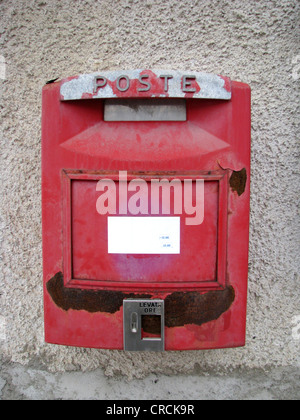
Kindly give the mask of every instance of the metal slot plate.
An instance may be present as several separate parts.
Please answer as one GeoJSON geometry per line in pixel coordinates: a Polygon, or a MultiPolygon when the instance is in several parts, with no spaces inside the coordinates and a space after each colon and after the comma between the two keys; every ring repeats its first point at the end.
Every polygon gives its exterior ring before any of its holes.
{"type": "Polygon", "coordinates": [[[134,98],[130,99],[106,99],[104,107],[104,121],[186,121],[187,117],[186,110],[186,103],[185,99],[159,99],[161,98],[145,99],[134,98]]]}
{"type": "Polygon", "coordinates": [[[164,324],[164,301],[159,299],[127,299],[123,301],[123,315],[124,337],[124,351],[165,351],[164,324]],[[143,337],[142,324],[142,317],[146,317],[148,316],[156,316],[160,317],[160,337],[143,337]]]}

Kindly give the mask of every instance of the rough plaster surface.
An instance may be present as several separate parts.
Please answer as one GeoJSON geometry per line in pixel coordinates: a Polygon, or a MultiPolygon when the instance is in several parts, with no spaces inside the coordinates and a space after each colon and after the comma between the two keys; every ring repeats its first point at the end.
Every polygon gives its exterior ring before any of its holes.
{"type": "Polygon", "coordinates": [[[196,370],[190,375],[183,375],[171,376],[152,373],[145,378],[129,380],[125,377],[115,376],[111,378],[106,376],[101,368],[88,372],[59,372],[53,373],[39,367],[30,365],[25,367],[19,364],[11,363],[0,364],[0,400],[102,400],[106,401],[117,400],[134,400],[137,407],[140,400],[179,400],[183,401],[200,400],[300,400],[300,371],[296,372],[290,367],[265,369],[236,369],[225,374],[219,374],[212,371],[204,373],[196,370]]]}
{"type": "Polygon", "coordinates": [[[0,79],[1,143],[0,171],[1,181],[0,222],[1,237],[0,284],[0,337],[1,351],[8,359],[21,364],[38,363],[52,372],[103,369],[107,376],[119,374],[140,378],[150,374],[188,374],[196,371],[229,371],[236,368],[261,368],[300,365],[299,300],[299,251],[300,247],[299,200],[299,86],[300,75],[299,0],[238,0],[234,1],[216,0],[144,0],[100,0],[1,0],[0,5],[0,55],[6,59],[6,80],[0,79]],[[44,343],[43,330],[40,183],[40,144],[41,88],[47,80],[100,70],[157,68],[201,71],[225,75],[250,84],[252,88],[252,182],[247,346],[241,349],[155,354],[127,354],[123,352],[60,347],[44,343]]]}

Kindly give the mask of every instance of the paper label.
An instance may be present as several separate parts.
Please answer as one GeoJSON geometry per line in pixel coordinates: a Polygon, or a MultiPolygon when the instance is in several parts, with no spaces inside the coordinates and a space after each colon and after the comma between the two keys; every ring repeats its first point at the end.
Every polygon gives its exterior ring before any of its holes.
{"type": "Polygon", "coordinates": [[[180,254],[180,217],[108,217],[108,254],[180,254]]]}

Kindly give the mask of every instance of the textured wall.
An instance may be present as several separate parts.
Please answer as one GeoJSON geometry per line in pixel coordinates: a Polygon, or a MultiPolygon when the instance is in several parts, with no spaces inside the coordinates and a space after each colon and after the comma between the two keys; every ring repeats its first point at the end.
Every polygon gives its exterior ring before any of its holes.
{"type": "Polygon", "coordinates": [[[107,375],[122,374],[140,377],[152,372],[185,373],[213,368],[219,370],[237,367],[266,367],[270,365],[299,365],[300,338],[295,326],[300,315],[299,292],[299,256],[300,242],[299,209],[299,116],[300,51],[299,46],[299,0],[238,0],[234,1],[216,0],[115,0],[1,0],[0,5],[0,56],[4,57],[7,67],[0,59],[1,160],[0,164],[1,186],[0,215],[1,242],[0,279],[0,341],[2,355],[21,363],[43,363],[52,370],[93,369],[102,365],[107,375]],[[126,354],[122,352],[58,347],[44,343],[43,330],[40,183],[40,137],[41,89],[46,80],[100,70],[133,68],[158,68],[203,71],[223,74],[252,86],[252,195],[247,346],[241,349],[155,354],[126,354]]]}

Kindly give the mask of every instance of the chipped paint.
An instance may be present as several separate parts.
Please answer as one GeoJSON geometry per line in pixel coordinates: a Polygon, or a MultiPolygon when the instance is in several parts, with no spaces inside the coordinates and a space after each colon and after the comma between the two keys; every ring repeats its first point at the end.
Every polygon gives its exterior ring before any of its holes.
{"type": "Polygon", "coordinates": [[[232,173],[229,182],[231,188],[233,192],[237,192],[238,196],[240,196],[245,192],[247,180],[247,172],[246,168],[242,168],[241,170],[235,170],[231,168],[225,168],[221,165],[219,160],[217,160],[217,162],[219,166],[222,170],[227,171],[227,170],[232,171],[232,173]]]}
{"type": "Polygon", "coordinates": [[[220,99],[227,100],[231,99],[231,80],[227,77],[207,73],[195,72],[186,72],[171,70],[156,70],[154,71],[137,69],[139,70],[121,71],[107,71],[81,75],[75,78],[66,79],[62,81],[60,93],[61,95],[61,100],[77,100],[89,98],[94,98],[139,97],[160,97],[183,98],[189,97],[207,99],[220,99]],[[117,82],[120,77],[128,77],[130,84],[128,89],[124,91],[118,89],[117,82]],[[105,78],[106,83],[95,92],[95,78],[105,78]],[[183,90],[184,79],[187,78],[187,89],[183,90]],[[149,90],[145,90],[148,82],[150,86],[149,90]],[[194,90],[194,92],[189,92],[189,89],[194,90]],[[195,79],[189,80],[190,76],[195,79]],[[166,80],[166,76],[170,77],[166,80]]]}
{"type": "Polygon", "coordinates": [[[100,312],[110,313],[112,314],[120,310],[121,307],[125,298],[150,298],[151,296],[146,294],[138,295],[116,291],[102,290],[83,289],[69,288],[64,286],[64,280],[62,272],[58,272],[55,276],[48,281],[46,285],[47,290],[56,305],[65,311],[72,309],[75,310],[84,310],[91,313],[100,312]]]}
{"type": "Polygon", "coordinates": [[[247,173],[245,168],[241,169],[243,170],[237,171],[233,171],[232,175],[231,175],[229,183],[232,190],[233,191],[237,192],[238,196],[241,196],[244,192],[246,187],[247,177],[247,173]]]}
{"type": "Polygon", "coordinates": [[[230,308],[235,299],[235,292],[232,286],[228,286],[223,290],[212,291],[202,294],[195,292],[175,292],[167,297],[165,300],[165,325],[168,327],[177,327],[190,324],[201,325],[216,320],[230,308]]]}
{"type": "MultiPolygon", "coordinates": [[[[175,292],[167,296],[165,300],[165,326],[170,328],[174,327],[178,327],[190,324],[201,325],[217,319],[230,308],[235,299],[235,290],[230,286],[223,290],[211,291],[206,293],[192,292],[175,292]]],[[[84,310],[91,313],[102,312],[113,314],[119,311],[123,305],[123,300],[131,298],[141,299],[148,299],[152,297],[151,294],[142,294],[126,293],[118,291],[82,289],[68,288],[64,286],[63,274],[59,272],[53,278],[49,280],[46,286],[47,290],[55,304],[65,311],[74,310],[84,310]]],[[[146,316],[143,322],[143,330],[148,333],[155,334],[159,331],[159,326],[157,318],[150,316],[146,316]]]]}

